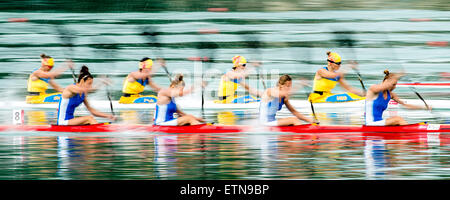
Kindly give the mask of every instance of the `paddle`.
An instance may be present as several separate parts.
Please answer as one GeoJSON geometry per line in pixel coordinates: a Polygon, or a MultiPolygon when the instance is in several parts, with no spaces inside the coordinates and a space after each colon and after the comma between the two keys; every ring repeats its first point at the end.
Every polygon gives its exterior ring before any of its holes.
{"type": "MultiPolygon", "coordinates": [[[[315,112],[315,110],[312,102],[309,98],[308,102],[309,101],[312,113],[315,120],[318,125],[320,123],[315,112]]],[[[307,99],[310,95],[312,90],[312,87],[305,85],[304,88],[307,99]],[[305,89],[308,88],[309,88],[309,90],[305,89]]]]}
{"type": "MultiPolygon", "coordinates": [[[[334,33],[336,38],[335,39],[338,43],[340,47],[345,47],[350,49],[350,53],[354,59],[352,63],[353,64],[358,64],[356,60],[357,60],[357,55],[354,50],[353,48],[356,41],[352,39],[351,34],[353,34],[353,32],[351,31],[336,31],[332,33],[334,33]]],[[[365,85],[364,85],[362,77],[358,69],[353,67],[351,68],[355,71],[357,75],[364,92],[365,94],[367,91],[365,85]]]]}
{"type": "MultiPolygon", "coordinates": [[[[292,54],[292,56],[302,58],[303,55],[305,55],[304,62],[305,63],[309,64],[313,64],[313,60],[311,58],[311,54],[310,49],[314,47],[313,45],[308,45],[306,49],[308,49],[299,55],[292,54]]],[[[314,118],[317,124],[319,124],[320,123],[315,112],[314,106],[311,100],[308,100],[310,104],[311,110],[314,118]]],[[[312,87],[306,85],[302,88],[304,88],[306,96],[306,98],[309,98],[310,95],[313,90],[312,87]],[[309,91],[306,89],[309,88],[309,91]]],[[[290,44],[287,44],[291,47],[289,48],[293,48],[294,47],[290,44]]],[[[314,75],[313,73],[313,77],[314,79],[314,75]]],[[[307,65],[306,68],[308,67],[307,65]]]]}
{"type": "MultiPolygon", "coordinates": [[[[426,102],[424,98],[419,94],[414,86],[410,85],[408,88],[412,90],[423,102],[428,109],[429,107],[429,106],[426,102]]],[[[386,39],[387,45],[391,50],[391,54],[393,58],[397,58],[395,51],[390,43],[390,40],[388,35],[386,33],[386,39]]],[[[398,66],[399,64],[403,72],[405,72],[405,69],[401,63],[397,62],[398,66]]],[[[410,78],[405,74],[405,76],[408,82],[412,82],[410,78]]],[[[430,112],[432,113],[431,109],[430,112]]]]}
{"type": "MultiPolygon", "coordinates": [[[[99,38],[96,38],[95,42],[95,47],[100,50],[97,51],[100,55],[102,59],[105,59],[112,60],[111,64],[107,65],[112,69],[116,69],[116,67],[115,63],[113,59],[117,57],[117,53],[116,51],[118,48],[117,43],[107,38],[103,37],[99,38]]],[[[115,116],[113,105],[111,98],[111,93],[109,89],[109,85],[110,84],[106,83],[109,79],[109,75],[106,75],[105,86],[106,84],[106,94],[110,104],[111,113],[115,116]]],[[[113,71],[108,71],[111,72],[113,71]]]]}
{"type": "MultiPolygon", "coordinates": [[[[68,60],[72,60],[73,52],[73,38],[75,38],[75,36],[73,36],[72,31],[71,31],[66,28],[62,26],[55,26],[55,28],[58,33],[59,38],[62,44],[62,46],[67,47],[68,50],[64,50],[64,53],[66,57],[68,60]]],[[[73,68],[70,68],[72,73],[72,78],[73,76],[74,83],[76,83],[76,78],[75,73],[73,68]]]]}
{"type": "MultiPolygon", "coordinates": [[[[156,48],[152,48],[155,52],[156,57],[159,58],[163,58],[163,54],[161,49],[161,45],[157,37],[160,34],[155,27],[151,26],[147,26],[143,28],[142,27],[142,31],[141,35],[145,36],[145,37],[149,43],[147,44],[156,48]]],[[[171,74],[169,72],[166,66],[162,66],[168,77],[170,82],[172,82],[171,74]]]]}
{"type": "MultiPolygon", "coordinates": [[[[256,55],[254,57],[256,61],[261,62],[261,53],[260,49],[262,45],[262,44],[259,39],[259,37],[253,34],[251,35],[245,34],[247,35],[243,35],[244,42],[246,45],[246,47],[254,51],[256,55]]],[[[260,67],[258,67],[257,70],[257,82],[259,82],[261,76],[260,67]]],[[[261,79],[264,89],[265,91],[267,88],[264,79],[261,79]]]]}
{"type": "MultiPolygon", "coordinates": [[[[205,38],[202,38],[202,42],[198,43],[197,47],[200,51],[200,59],[202,63],[202,71],[201,80],[203,85],[204,77],[203,62],[207,62],[207,69],[210,69],[211,66],[214,61],[215,53],[215,52],[218,47],[217,43],[213,42],[210,41],[205,38]]],[[[204,87],[202,87],[201,96],[201,106],[202,118],[204,118],[204,105],[205,101],[204,94],[204,87]]]]}
{"type": "Polygon", "coordinates": [[[107,86],[106,89],[107,96],[110,103],[110,106],[111,112],[113,115],[114,117],[115,115],[112,102],[110,93],[109,88],[109,86],[107,86]]]}

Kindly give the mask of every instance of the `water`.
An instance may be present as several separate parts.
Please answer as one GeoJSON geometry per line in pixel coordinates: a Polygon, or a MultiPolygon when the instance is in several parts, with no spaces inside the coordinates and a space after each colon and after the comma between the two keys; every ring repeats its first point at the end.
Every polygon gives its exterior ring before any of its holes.
{"type": "MultiPolygon", "coordinates": [[[[207,99],[213,99],[217,89],[219,75],[230,69],[231,58],[238,54],[246,56],[250,60],[262,60],[264,64],[261,70],[268,85],[274,85],[276,78],[269,75],[272,70],[311,80],[315,71],[325,64],[327,50],[338,51],[345,60],[357,59],[366,87],[379,82],[386,68],[395,71],[406,69],[412,81],[447,81],[439,73],[450,71],[448,47],[427,46],[429,41],[448,41],[450,14],[443,6],[430,6],[432,10],[343,10],[287,11],[280,5],[277,12],[257,12],[254,7],[234,12],[213,13],[202,10],[179,10],[176,6],[160,3],[170,9],[165,12],[140,12],[132,11],[113,13],[72,12],[64,9],[49,11],[45,9],[22,12],[4,9],[0,14],[0,64],[0,101],[23,101],[26,93],[26,80],[31,70],[39,66],[39,54],[45,53],[56,58],[56,67],[60,67],[65,58],[71,56],[78,70],[82,64],[87,64],[95,75],[108,74],[115,83],[110,87],[115,101],[120,97],[123,78],[131,71],[136,69],[141,58],[163,55],[171,73],[182,72],[187,76],[188,86],[194,84],[195,64],[187,58],[214,54],[214,62],[207,66],[212,75],[208,76],[207,99]],[[146,38],[141,35],[142,28],[150,24],[158,27],[161,51],[147,44],[146,38]],[[63,26],[74,33],[73,51],[62,45],[56,30],[56,26],[63,26]],[[339,46],[343,35],[334,31],[352,31],[350,36],[356,41],[352,49],[339,46]],[[254,50],[245,42],[257,38],[261,43],[261,48],[254,50]],[[10,23],[6,19],[19,17],[29,18],[27,23],[10,23]],[[198,30],[217,29],[220,34],[198,34],[198,30]],[[215,51],[199,49],[200,45],[210,45],[217,44],[215,51]],[[426,18],[432,21],[414,22],[411,18],[426,18]]],[[[298,134],[260,132],[235,134],[165,134],[128,132],[124,133],[27,133],[5,132],[0,135],[0,179],[449,179],[449,134],[366,135],[358,133],[298,134]]],[[[220,111],[207,109],[205,116],[208,121],[226,124],[252,124],[257,116],[257,111],[247,110],[220,111]]],[[[323,124],[361,124],[363,119],[361,111],[347,110],[324,110],[317,113],[323,124]]],[[[411,123],[423,121],[442,123],[449,120],[448,110],[438,110],[433,113],[422,111],[390,110],[386,115],[402,115],[411,123]]],[[[56,120],[56,111],[51,109],[26,110],[26,124],[50,124],[56,120]]],[[[153,112],[146,110],[130,111],[120,110],[120,123],[151,123],[153,112]]],[[[417,89],[427,99],[450,99],[447,89],[417,89]]],[[[0,108],[1,124],[11,124],[11,108],[0,108]]],[[[153,79],[160,85],[168,86],[167,75],[160,68],[153,79]]],[[[354,88],[361,88],[356,75],[351,70],[345,78],[354,88]]],[[[69,71],[55,81],[63,87],[73,82],[69,71]]],[[[418,98],[407,88],[397,88],[396,92],[403,98],[418,98]]],[[[89,96],[89,100],[107,100],[103,89],[89,96]]],[[[253,87],[263,89],[254,72],[248,81],[253,87]]],[[[305,99],[305,91],[297,91],[293,99],[305,99]]],[[[280,117],[290,116],[284,109],[280,117]]],[[[199,111],[186,111],[200,116],[199,111]]],[[[299,110],[309,115],[310,110],[299,110]]],[[[413,6],[400,8],[417,9],[413,6]]],[[[145,94],[155,94],[149,90],[145,94]]],[[[80,110],[79,115],[87,114],[80,110]]]]}

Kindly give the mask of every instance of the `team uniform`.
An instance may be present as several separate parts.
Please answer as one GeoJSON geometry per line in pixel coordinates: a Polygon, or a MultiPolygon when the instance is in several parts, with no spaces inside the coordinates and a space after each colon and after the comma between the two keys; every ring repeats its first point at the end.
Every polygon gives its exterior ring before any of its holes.
{"type": "Polygon", "coordinates": [[[218,100],[215,101],[215,103],[244,103],[255,102],[259,101],[257,98],[251,95],[239,96],[236,95],[236,91],[240,84],[243,78],[227,80],[227,78],[223,75],[220,82],[219,86],[218,95],[218,100]]]}
{"type": "Polygon", "coordinates": [[[75,108],[79,106],[83,102],[85,98],[85,94],[83,92],[82,95],[76,94],[72,97],[68,99],[64,98],[61,98],[58,108],[58,114],[57,125],[68,125],[69,120],[74,118],[74,114],[75,108]]]}
{"type": "Polygon", "coordinates": [[[172,98],[169,104],[161,105],[156,104],[154,115],[154,125],[172,126],[176,126],[178,125],[177,120],[177,118],[174,118],[174,114],[177,110],[177,106],[174,99],[172,98]]]}
{"type": "Polygon", "coordinates": [[[279,98],[274,98],[270,101],[266,102],[261,102],[259,110],[259,118],[260,124],[267,126],[277,126],[278,124],[276,119],[276,115],[277,111],[281,110],[284,104],[284,98],[281,99],[281,103],[279,98]]]}
{"type": "MultiPolygon", "coordinates": [[[[156,103],[157,99],[157,97],[153,95],[141,95],[145,88],[145,86],[149,84],[149,80],[148,78],[144,79],[138,79],[132,82],[128,81],[130,75],[128,75],[123,82],[123,86],[122,91],[123,94],[119,100],[119,103],[125,104],[140,103],[156,103]]],[[[146,60],[141,62],[139,62],[139,69],[152,69],[153,62],[150,58],[146,60]]]]}
{"type": "MultiPolygon", "coordinates": [[[[46,89],[47,91],[50,79],[51,78],[39,78],[36,80],[32,80],[32,75],[30,75],[27,82],[27,88],[28,94],[26,97],[26,102],[34,104],[35,103],[54,103],[58,102],[61,97],[61,92],[46,94],[46,89]]],[[[32,73],[34,73],[34,72],[39,69],[34,69],[32,73]]]]}
{"type": "Polygon", "coordinates": [[[391,98],[391,95],[389,91],[387,91],[387,99],[384,99],[383,92],[379,92],[379,93],[377,98],[373,100],[367,100],[366,98],[365,107],[365,125],[379,126],[383,126],[386,124],[386,120],[382,118],[383,112],[387,109],[389,102],[391,98]]]}
{"type": "Polygon", "coordinates": [[[123,87],[122,90],[123,96],[120,98],[119,103],[155,103],[157,99],[156,96],[152,95],[148,95],[144,96],[140,94],[144,91],[145,87],[145,86],[149,84],[149,80],[147,79],[139,79],[133,82],[128,82],[129,74],[125,79],[123,83],[123,87]]]}
{"type": "MultiPolygon", "coordinates": [[[[352,93],[341,93],[335,94],[330,91],[334,88],[341,78],[342,77],[338,76],[334,78],[326,78],[322,77],[321,79],[315,79],[314,77],[313,86],[313,91],[314,92],[309,95],[308,100],[312,102],[313,103],[334,102],[341,102],[354,101],[364,99],[364,98],[352,93]]],[[[322,69],[328,70],[327,66],[322,69]]]]}

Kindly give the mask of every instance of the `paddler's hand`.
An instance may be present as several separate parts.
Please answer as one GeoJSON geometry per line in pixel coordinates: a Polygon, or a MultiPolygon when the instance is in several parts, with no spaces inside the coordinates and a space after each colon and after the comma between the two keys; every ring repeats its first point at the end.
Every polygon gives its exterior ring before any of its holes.
{"type": "Polygon", "coordinates": [[[164,59],[162,58],[157,58],[157,62],[158,62],[160,66],[165,67],[166,67],[166,64],[164,59]]]}
{"type": "Polygon", "coordinates": [[[105,85],[109,86],[112,85],[113,82],[111,81],[112,80],[104,76],[101,77],[97,78],[99,81],[105,85]]]}
{"type": "Polygon", "coordinates": [[[358,63],[355,61],[352,60],[348,62],[350,63],[347,65],[351,66],[349,67],[356,70],[358,69],[358,63]]]}
{"type": "Polygon", "coordinates": [[[302,78],[300,79],[299,80],[299,85],[303,86],[307,86],[311,87],[311,85],[307,79],[303,78],[302,78]]]}
{"type": "Polygon", "coordinates": [[[254,61],[250,63],[252,66],[256,67],[260,67],[262,64],[262,62],[260,61],[254,61]]]}
{"type": "Polygon", "coordinates": [[[113,121],[116,121],[117,117],[113,115],[108,115],[107,118],[113,121]]]}
{"type": "Polygon", "coordinates": [[[69,67],[67,68],[74,69],[74,62],[73,61],[69,59],[69,60],[66,61],[66,65],[69,67]]]}
{"type": "Polygon", "coordinates": [[[203,80],[201,85],[203,89],[204,88],[208,85],[208,82],[204,81],[203,80]]]}
{"type": "Polygon", "coordinates": [[[428,106],[425,107],[426,110],[432,111],[432,107],[428,105],[428,106]]]}
{"type": "Polygon", "coordinates": [[[207,122],[205,120],[199,117],[195,117],[197,121],[202,122],[207,122]]]}

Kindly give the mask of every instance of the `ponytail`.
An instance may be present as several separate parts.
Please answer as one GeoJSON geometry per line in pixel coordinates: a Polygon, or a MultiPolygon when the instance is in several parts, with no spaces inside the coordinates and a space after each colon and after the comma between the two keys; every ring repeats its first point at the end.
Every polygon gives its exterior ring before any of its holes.
{"type": "Polygon", "coordinates": [[[43,53],[44,54],[42,54],[39,56],[43,59],[53,58],[52,57],[47,55],[43,53]]]}
{"type": "Polygon", "coordinates": [[[183,75],[181,74],[177,74],[172,82],[171,81],[170,87],[175,86],[177,86],[181,84],[183,86],[185,86],[185,83],[183,79],[183,75]]]}
{"type": "Polygon", "coordinates": [[[87,66],[83,65],[80,71],[78,78],[78,82],[79,84],[81,80],[82,80],[86,81],[87,79],[92,78],[93,80],[93,76],[91,75],[87,66]]]}
{"type": "Polygon", "coordinates": [[[390,70],[385,69],[387,70],[384,70],[385,77],[384,78],[383,82],[391,77],[393,74],[388,71],[390,70]]]}
{"type": "Polygon", "coordinates": [[[280,77],[278,82],[278,86],[280,86],[286,84],[286,82],[291,81],[292,81],[292,78],[288,75],[284,75],[280,77]]]}

